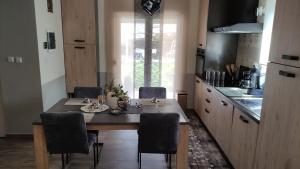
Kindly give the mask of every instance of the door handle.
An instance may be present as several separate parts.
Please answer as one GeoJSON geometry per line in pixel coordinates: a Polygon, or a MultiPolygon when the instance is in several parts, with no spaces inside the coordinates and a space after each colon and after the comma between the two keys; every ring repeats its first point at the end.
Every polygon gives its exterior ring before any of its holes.
{"type": "Polygon", "coordinates": [[[208,115],[210,113],[205,107],[205,111],[208,115]]]}
{"type": "Polygon", "coordinates": [[[239,117],[241,121],[243,121],[245,123],[249,123],[249,119],[248,121],[244,116],[240,115],[240,117],[239,117]]]}
{"type": "Polygon", "coordinates": [[[85,42],[85,40],[77,39],[75,39],[74,42],[85,42]]]}
{"type": "Polygon", "coordinates": [[[279,75],[291,78],[295,78],[296,76],[296,74],[288,72],[281,70],[279,71],[279,75]]]}
{"type": "Polygon", "coordinates": [[[73,48],[80,49],[85,49],[85,47],[83,46],[76,46],[73,48]]]}
{"type": "Polygon", "coordinates": [[[282,55],[282,57],[281,58],[285,60],[299,61],[299,56],[287,55],[282,55]]]}
{"type": "Polygon", "coordinates": [[[223,106],[227,106],[228,104],[224,101],[222,99],[221,103],[223,106]]]}

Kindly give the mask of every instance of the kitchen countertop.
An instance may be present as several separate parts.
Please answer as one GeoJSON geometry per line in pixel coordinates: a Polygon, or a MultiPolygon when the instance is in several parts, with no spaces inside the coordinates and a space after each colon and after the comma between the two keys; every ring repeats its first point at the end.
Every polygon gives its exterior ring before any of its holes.
{"type": "Polygon", "coordinates": [[[230,100],[233,105],[244,113],[249,117],[255,121],[259,123],[260,121],[261,110],[262,104],[262,95],[258,96],[248,94],[248,89],[244,89],[236,87],[229,87],[228,85],[224,85],[227,87],[218,87],[211,84],[203,80],[202,80],[205,84],[213,87],[219,92],[223,95],[230,100]]]}

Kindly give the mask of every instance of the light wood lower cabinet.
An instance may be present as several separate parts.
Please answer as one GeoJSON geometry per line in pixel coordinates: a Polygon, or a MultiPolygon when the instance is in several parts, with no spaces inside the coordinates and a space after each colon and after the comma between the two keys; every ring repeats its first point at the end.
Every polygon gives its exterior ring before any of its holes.
{"type": "Polygon", "coordinates": [[[257,123],[245,115],[237,109],[235,109],[234,112],[231,141],[230,153],[228,157],[235,169],[253,169],[253,165],[256,146],[258,131],[258,123],[257,123]]]}
{"type": "Polygon", "coordinates": [[[202,82],[201,84],[201,79],[197,77],[195,77],[195,89],[194,104],[194,108],[199,117],[201,116],[201,92],[202,86],[201,88],[202,82]]]}
{"type": "Polygon", "coordinates": [[[208,85],[204,83],[202,83],[202,87],[201,94],[202,95],[201,102],[203,109],[202,107],[201,117],[200,117],[212,135],[216,134],[215,133],[216,127],[216,120],[215,122],[216,116],[215,105],[214,94],[214,90],[208,85]]]}
{"type": "Polygon", "coordinates": [[[262,114],[259,132],[258,144],[256,154],[255,169],[300,169],[300,68],[298,68],[271,63],[268,66],[266,85],[262,114]]]}
{"type": "Polygon", "coordinates": [[[232,123],[234,107],[229,101],[229,100],[220,94],[216,93],[215,99],[216,115],[216,120],[215,118],[216,123],[215,138],[219,144],[222,148],[224,153],[228,156],[230,154],[230,150],[232,131],[232,123]]]}
{"type": "Polygon", "coordinates": [[[79,86],[97,86],[97,72],[96,51],[96,46],[94,45],[66,45],[65,43],[64,47],[65,53],[65,64],[66,76],[67,92],[72,93],[73,93],[74,87],[79,86]]]}
{"type": "MultiPolygon", "coordinates": [[[[209,85],[199,79],[201,84],[197,83],[196,90],[195,94],[200,96],[194,98],[199,100],[196,102],[202,102],[198,105],[201,105],[200,110],[200,117],[202,121],[205,125],[209,131],[218,143],[221,148],[231,162],[235,169],[253,169],[255,151],[256,149],[256,144],[257,140],[259,123],[258,123],[247,116],[233,105],[229,99],[219,92],[213,87],[209,85]],[[202,89],[199,92],[199,87],[202,89]]],[[[199,110],[195,111],[199,114],[199,110]]],[[[196,106],[196,109],[200,108],[196,106]]]]}
{"type": "Polygon", "coordinates": [[[202,114],[201,118],[203,122],[212,135],[214,135],[215,131],[215,123],[216,125],[214,118],[215,120],[215,112],[212,106],[206,103],[203,103],[202,111],[201,116],[202,114]]]}

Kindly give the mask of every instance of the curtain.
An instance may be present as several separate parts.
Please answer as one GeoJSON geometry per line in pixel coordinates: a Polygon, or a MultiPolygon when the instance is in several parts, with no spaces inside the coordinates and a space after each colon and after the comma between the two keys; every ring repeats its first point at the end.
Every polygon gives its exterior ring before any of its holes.
{"type": "Polygon", "coordinates": [[[123,85],[131,98],[138,98],[138,88],[142,86],[159,86],[167,88],[167,98],[174,98],[176,90],[184,90],[184,84],[187,67],[187,61],[186,57],[187,53],[188,28],[190,0],[162,0],[161,9],[151,17],[140,8],[141,0],[104,0],[104,23],[106,60],[107,78],[108,82],[112,80],[123,85]]]}

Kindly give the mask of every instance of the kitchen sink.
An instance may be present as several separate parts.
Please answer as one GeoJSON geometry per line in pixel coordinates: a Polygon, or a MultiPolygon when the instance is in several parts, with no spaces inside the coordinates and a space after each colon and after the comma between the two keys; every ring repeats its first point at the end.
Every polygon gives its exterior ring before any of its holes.
{"type": "Polygon", "coordinates": [[[232,99],[238,103],[240,105],[254,113],[257,117],[260,117],[261,113],[262,103],[263,99],[260,97],[233,97],[232,99]]]}
{"type": "Polygon", "coordinates": [[[216,87],[217,90],[225,95],[225,96],[230,97],[262,97],[263,95],[263,90],[259,89],[244,89],[236,87],[216,87]]]}

